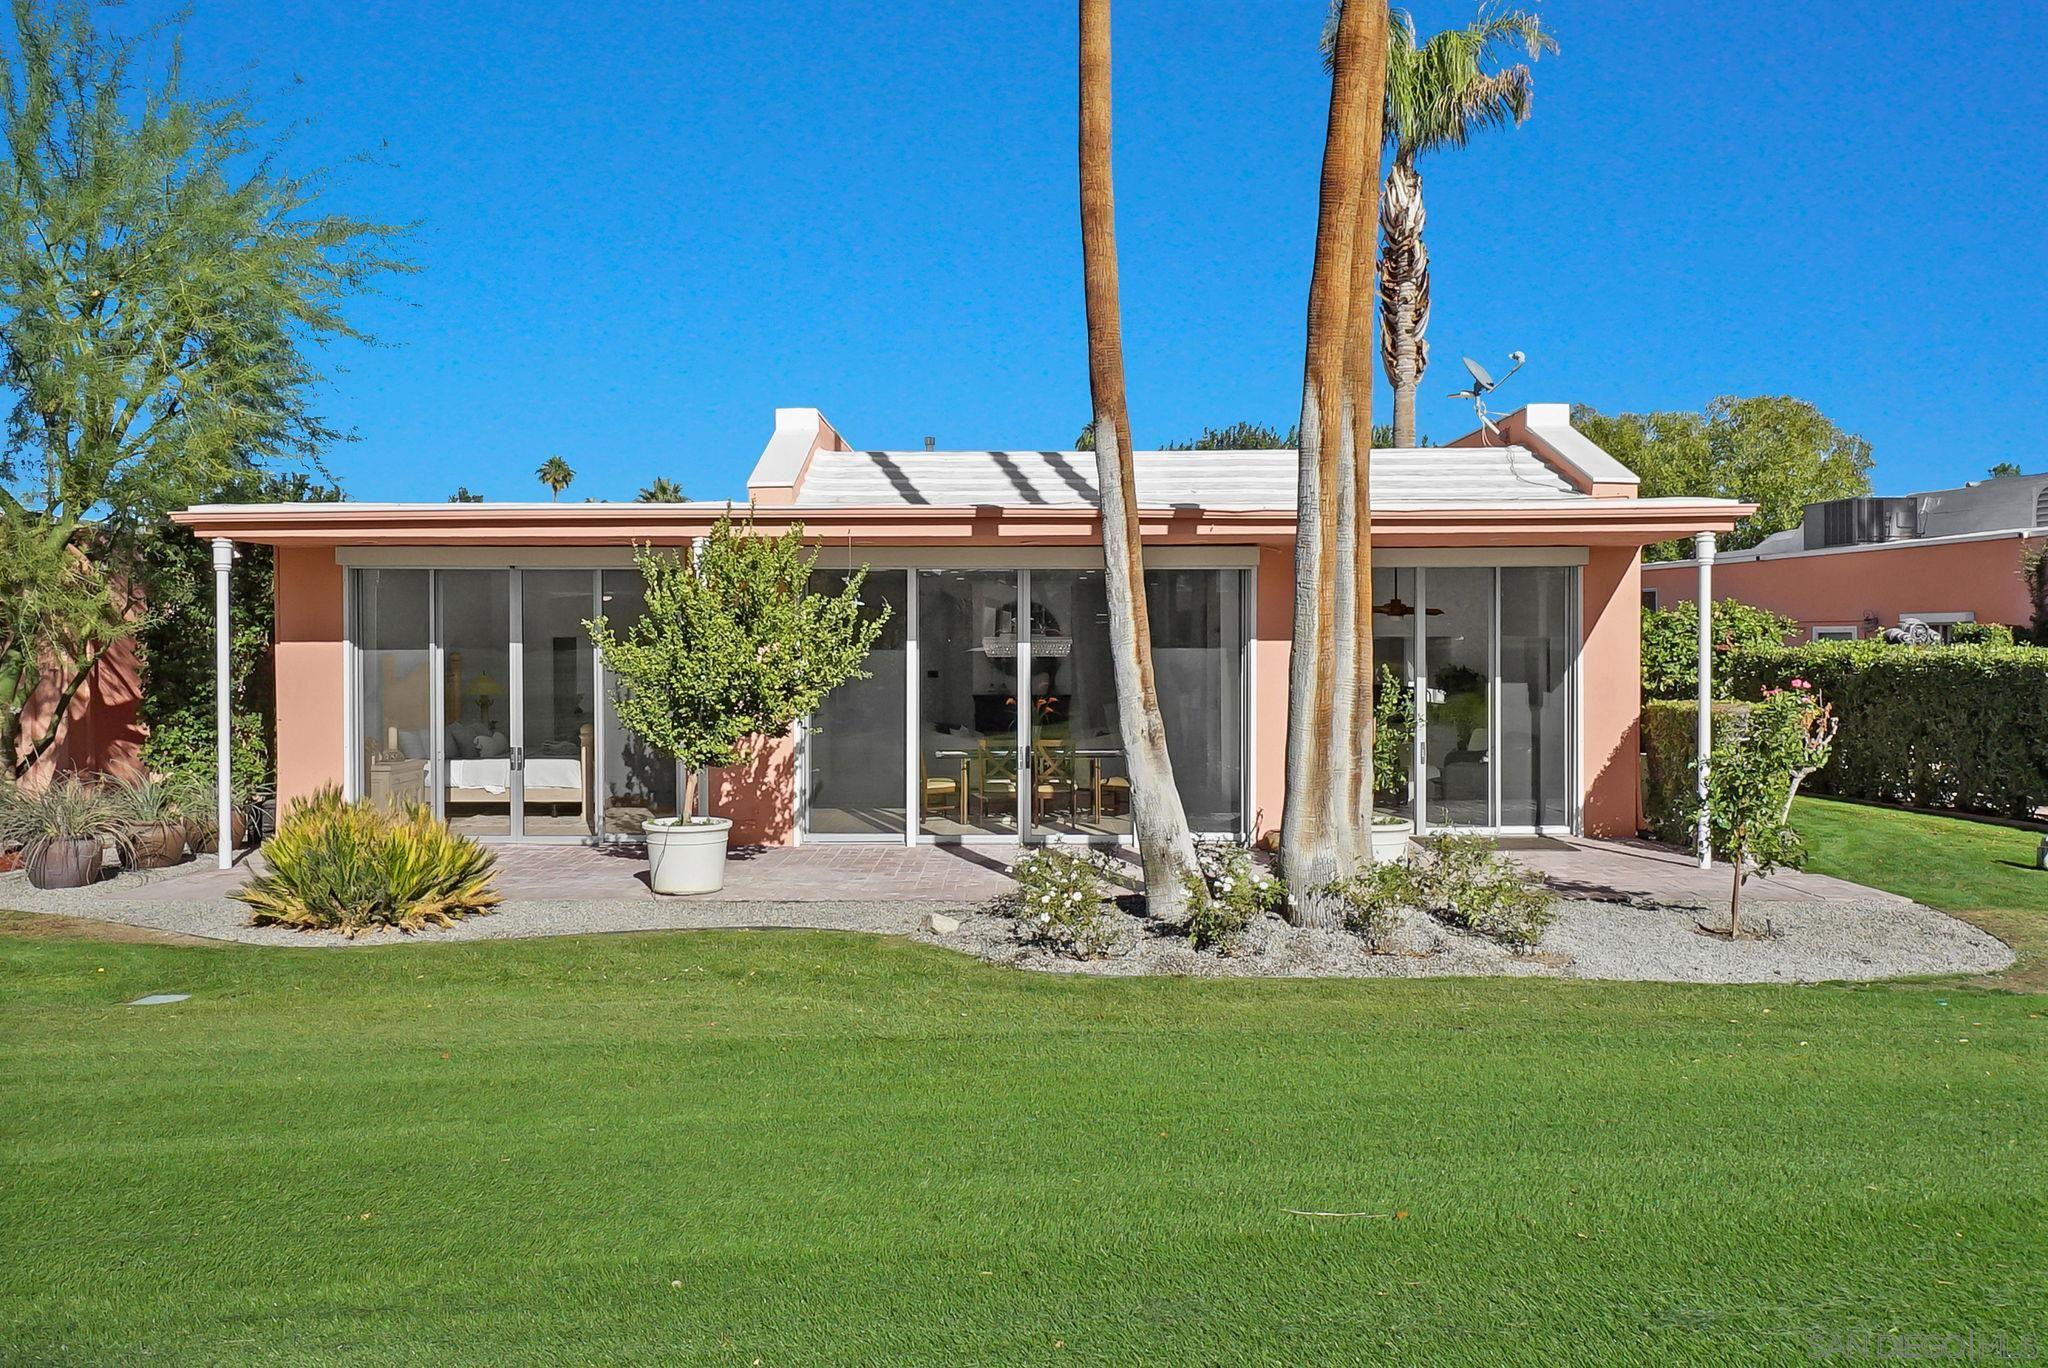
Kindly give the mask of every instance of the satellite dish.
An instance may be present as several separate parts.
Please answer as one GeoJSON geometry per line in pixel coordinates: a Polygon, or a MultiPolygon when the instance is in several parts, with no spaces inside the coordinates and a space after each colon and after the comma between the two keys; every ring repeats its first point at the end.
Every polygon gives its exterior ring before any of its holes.
{"type": "Polygon", "coordinates": [[[1460,358],[1472,378],[1471,388],[1453,392],[1449,397],[1471,400],[1482,430],[1492,437],[1499,437],[1498,428],[1489,413],[1485,397],[1520,370],[1526,359],[1525,353],[1518,350],[1509,354],[1511,368],[1497,380],[1479,363],[1468,356],[1460,358]]]}
{"type": "Polygon", "coordinates": [[[1477,361],[1468,356],[1461,358],[1464,365],[1472,377],[1476,391],[1483,393],[1495,387],[1496,383],[1491,376],[1477,361]]]}

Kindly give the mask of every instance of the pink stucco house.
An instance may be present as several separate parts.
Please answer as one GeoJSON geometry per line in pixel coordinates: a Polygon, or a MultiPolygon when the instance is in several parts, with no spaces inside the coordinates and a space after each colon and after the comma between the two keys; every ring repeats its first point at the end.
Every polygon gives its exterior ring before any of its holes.
{"type": "MultiPolygon", "coordinates": [[[[2022,551],[2048,543],[2048,474],[2010,477],[1902,496],[1835,500],[1807,506],[1802,526],[1774,534],[1751,549],[1719,552],[1713,562],[1713,593],[1795,618],[1805,639],[1856,639],[1915,618],[1942,632],[1959,621],[2029,626],[2034,611],[2019,572],[2022,551]]],[[[1647,602],[1665,604],[1693,596],[1699,562],[1688,559],[1646,565],[1643,579],[1647,602]]]]}
{"type": "MultiPolygon", "coordinates": [[[[1130,824],[1114,716],[1091,454],[1062,451],[876,451],[852,446],[814,409],[783,409],[747,484],[762,529],[801,523],[825,573],[870,566],[863,598],[893,611],[863,680],[840,689],[796,735],[775,740],[750,767],[717,775],[714,802],[743,842],[1122,840],[1130,824]]],[[[648,816],[675,810],[677,774],[618,728],[583,619],[636,612],[635,543],[687,545],[732,504],[330,504],[197,506],[179,517],[198,537],[276,547],[278,787],[286,801],[329,783],[373,802],[417,797],[485,840],[582,842],[631,837],[648,816]]],[[[1376,652],[1417,694],[1423,716],[1404,807],[1421,826],[1625,835],[1636,830],[1641,547],[1677,536],[1729,530],[1749,508],[1729,500],[1637,498],[1636,477],[1569,425],[1567,406],[1540,404],[1449,447],[1374,453],[1376,652]]],[[[1254,837],[1278,825],[1282,798],[1296,475],[1293,451],[1138,453],[1152,631],[1178,780],[1196,827],[1254,837]]]]}

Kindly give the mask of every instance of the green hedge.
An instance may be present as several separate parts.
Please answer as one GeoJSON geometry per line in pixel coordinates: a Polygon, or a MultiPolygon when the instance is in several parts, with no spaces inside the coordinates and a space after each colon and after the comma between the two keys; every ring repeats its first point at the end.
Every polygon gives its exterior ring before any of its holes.
{"type": "Polygon", "coordinates": [[[1783,687],[1797,677],[1810,682],[1835,709],[1841,725],[1831,762],[1808,782],[1815,790],[1926,807],[1947,807],[2011,816],[2028,816],[2048,802],[2048,648],[1992,645],[1906,647],[1869,640],[1743,649],[1726,663],[1736,696],[1754,698],[1766,687],[1783,687]]]}
{"type": "MultiPolygon", "coordinates": [[[[1656,839],[1685,845],[1693,839],[1693,827],[1686,813],[1696,786],[1697,728],[1698,706],[1696,700],[1652,700],[1645,704],[1643,718],[1646,757],[1645,772],[1645,826],[1656,839]]],[[[1725,740],[1727,726],[1746,711],[1746,705],[1738,703],[1715,704],[1715,741],[1725,740]]]]}

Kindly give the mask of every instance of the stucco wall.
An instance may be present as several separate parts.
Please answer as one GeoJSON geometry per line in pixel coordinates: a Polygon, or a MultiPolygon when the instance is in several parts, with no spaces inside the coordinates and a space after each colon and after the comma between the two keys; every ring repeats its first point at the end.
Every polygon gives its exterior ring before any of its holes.
{"type": "Polygon", "coordinates": [[[1580,746],[1584,833],[1590,836],[1629,837],[1638,831],[1639,724],[1641,699],[1640,556],[1636,548],[1593,548],[1582,571],[1582,641],[1580,663],[1583,729],[1580,746]]]}
{"type": "MultiPolygon", "coordinates": [[[[2018,568],[2022,547],[2042,545],[2043,539],[2008,538],[1928,545],[1898,544],[1869,549],[1762,560],[1716,562],[1712,590],[1717,599],[1732,598],[1794,618],[1804,631],[1815,626],[1859,626],[1867,631],[1866,614],[1875,616],[1880,626],[1895,626],[1902,615],[1972,611],[1980,622],[2026,625],[2032,616],[2018,568]]],[[[1644,567],[1644,586],[1656,590],[1663,605],[1694,598],[1698,571],[1688,565],[1644,567]]]]}
{"type": "MultiPolygon", "coordinates": [[[[56,775],[72,771],[130,776],[140,769],[139,751],[147,732],[139,720],[140,668],[136,645],[131,637],[111,645],[70,702],[54,743],[22,778],[29,787],[38,787],[56,775]]],[[[22,755],[47,733],[60,695],[70,680],[70,670],[46,670],[23,711],[22,755]]]]}
{"type": "Polygon", "coordinates": [[[344,685],[344,574],[331,547],[278,547],[275,565],[275,661],[278,800],[280,807],[325,785],[342,786],[346,773],[344,685]]]}

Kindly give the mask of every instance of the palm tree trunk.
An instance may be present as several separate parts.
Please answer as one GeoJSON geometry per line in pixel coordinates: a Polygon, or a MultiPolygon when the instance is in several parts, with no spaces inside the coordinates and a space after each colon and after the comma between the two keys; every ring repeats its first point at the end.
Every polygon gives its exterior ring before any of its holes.
{"type": "Polygon", "coordinates": [[[1421,180],[1411,155],[1399,154],[1387,177],[1385,193],[1380,206],[1380,230],[1385,245],[1379,284],[1382,365],[1393,392],[1393,423],[1396,446],[1411,447],[1416,443],[1416,395],[1429,358],[1425,335],[1430,309],[1430,285],[1427,248],[1423,239],[1425,216],[1421,180]]]}
{"type": "Polygon", "coordinates": [[[1132,819],[1144,872],[1148,909],[1168,921],[1182,918],[1199,875],[1192,838],[1172,771],[1154,675],[1143,573],[1140,524],[1124,380],[1111,154],[1110,0],[1080,0],[1079,183],[1089,364],[1109,623],[1120,732],[1131,789],[1132,819]]]}
{"type": "Polygon", "coordinates": [[[1358,542],[1369,522],[1357,433],[1362,417],[1369,440],[1370,388],[1358,395],[1360,319],[1359,281],[1371,281],[1372,221],[1362,213],[1376,184],[1387,22],[1384,4],[1346,4],[1338,23],[1309,302],[1299,460],[1294,628],[1290,662],[1286,801],[1281,822],[1284,871],[1291,890],[1290,917],[1300,925],[1336,925],[1339,910],[1313,895],[1315,889],[1355,867],[1360,846],[1358,815],[1357,690],[1360,622],[1366,623],[1364,657],[1369,663],[1369,579],[1360,590],[1358,542]],[[1357,261],[1361,236],[1368,262],[1357,261]]]}

